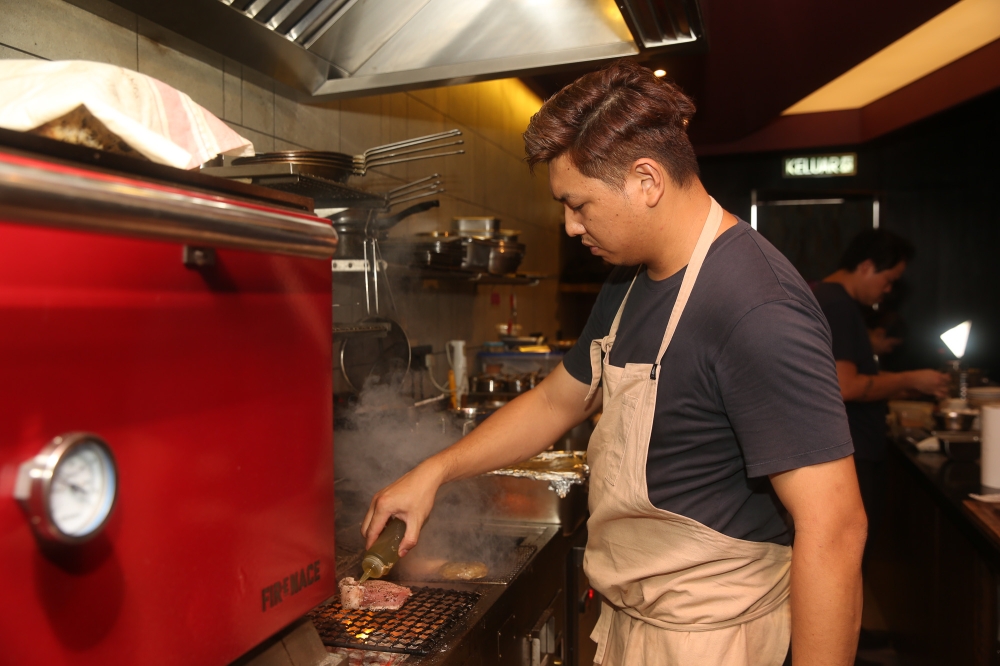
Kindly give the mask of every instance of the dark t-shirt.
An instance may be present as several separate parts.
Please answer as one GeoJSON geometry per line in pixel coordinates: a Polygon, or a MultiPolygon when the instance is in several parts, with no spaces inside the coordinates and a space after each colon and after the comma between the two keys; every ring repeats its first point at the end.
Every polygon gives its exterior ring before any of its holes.
{"type": "MultiPolygon", "coordinates": [[[[835,360],[851,361],[857,366],[858,374],[877,375],[879,371],[878,362],[874,353],[859,304],[850,297],[841,284],[822,282],[814,286],[813,291],[828,321],[833,337],[833,352],[835,360]]],[[[885,401],[869,402],[846,402],[846,408],[852,437],[855,447],[855,456],[860,459],[878,461],[886,456],[885,433],[885,420],[887,405],[885,401]]]]}
{"type": "MultiPolygon", "coordinates": [[[[649,499],[656,507],[691,518],[732,538],[789,544],[790,538],[767,475],[842,458],[853,452],[843,401],[840,397],[827,322],[807,285],[786,258],[742,220],[714,241],[662,363],[646,470],[649,499]]],[[[610,363],[621,368],[627,363],[652,363],[657,353],[685,271],[655,282],[642,270],[630,294],[611,353],[610,363]]],[[[590,383],[589,342],[606,336],[637,268],[616,268],[603,287],[578,344],[565,355],[564,366],[579,381],[590,383]]]]}

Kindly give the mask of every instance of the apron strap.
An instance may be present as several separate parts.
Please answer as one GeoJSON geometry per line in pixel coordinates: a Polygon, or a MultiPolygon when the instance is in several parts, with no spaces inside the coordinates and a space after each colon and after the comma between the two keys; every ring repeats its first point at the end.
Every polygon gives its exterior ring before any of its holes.
{"type": "Polygon", "coordinates": [[[637,269],[637,270],[621,304],[616,314],[609,332],[608,337],[613,339],[616,335],[625,306],[631,291],[643,267],[641,264],[637,269]]]}
{"type": "Polygon", "coordinates": [[[665,353],[670,343],[689,298],[704,261],[720,227],[723,215],[723,210],[713,197],[711,201],[710,210],[685,272],[659,351],[651,370],[650,379],[656,381],[658,368],[665,353]]]}
{"type": "Polygon", "coordinates": [[[608,335],[601,339],[596,339],[591,342],[590,353],[592,376],[589,390],[584,402],[589,402],[595,393],[602,376],[602,354],[609,353],[615,338],[626,302],[638,276],[642,269],[641,264],[637,269],[636,273],[617,312],[608,335]]]}

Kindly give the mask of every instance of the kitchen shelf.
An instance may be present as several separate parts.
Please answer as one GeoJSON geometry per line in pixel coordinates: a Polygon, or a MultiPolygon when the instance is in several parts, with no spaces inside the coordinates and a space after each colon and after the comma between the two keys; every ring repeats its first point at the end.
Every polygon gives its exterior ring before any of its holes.
{"type": "Polygon", "coordinates": [[[444,280],[452,280],[468,282],[474,282],[480,284],[499,284],[537,286],[541,280],[552,278],[548,275],[531,273],[519,274],[497,275],[484,272],[460,270],[434,269],[427,269],[410,266],[390,265],[390,273],[423,279],[444,280]]]}
{"type": "Polygon", "coordinates": [[[561,293],[588,294],[598,294],[603,286],[603,283],[572,283],[560,282],[558,286],[558,291],[561,293]]]}

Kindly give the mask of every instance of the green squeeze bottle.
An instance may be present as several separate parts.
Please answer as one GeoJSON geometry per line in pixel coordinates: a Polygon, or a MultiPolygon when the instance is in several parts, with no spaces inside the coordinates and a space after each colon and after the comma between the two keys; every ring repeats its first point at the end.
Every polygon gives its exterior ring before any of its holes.
{"type": "Polygon", "coordinates": [[[370,548],[366,552],[362,562],[363,576],[358,583],[363,583],[370,578],[381,578],[390,571],[393,566],[399,559],[399,545],[405,533],[406,523],[400,519],[393,517],[386,524],[382,532],[370,548]]]}

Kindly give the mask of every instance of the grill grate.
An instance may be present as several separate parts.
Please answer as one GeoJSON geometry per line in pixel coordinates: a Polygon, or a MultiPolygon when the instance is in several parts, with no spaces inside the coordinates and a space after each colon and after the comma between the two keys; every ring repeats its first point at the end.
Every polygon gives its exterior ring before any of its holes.
{"type": "Polygon", "coordinates": [[[479,593],[426,587],[413,589],[413,594],[400,609],[395,611],[344,610],[337,596],[328,604],[313,610],[310,615],[324,643],[329,646],[354,648],[420,655],[428,655],[450,627],[470,612],[479,598],[479,593]]]}

